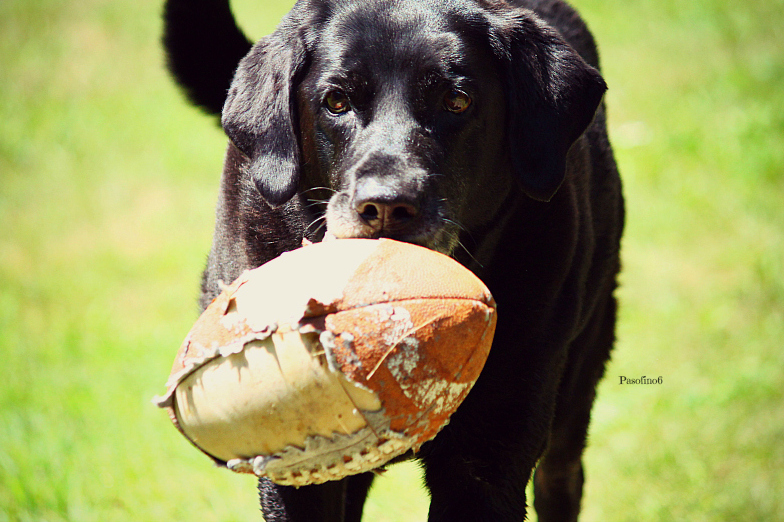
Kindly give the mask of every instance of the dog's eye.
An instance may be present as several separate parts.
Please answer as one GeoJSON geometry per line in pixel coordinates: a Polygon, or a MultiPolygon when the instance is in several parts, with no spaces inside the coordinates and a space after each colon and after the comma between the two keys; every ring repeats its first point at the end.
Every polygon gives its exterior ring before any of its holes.
{"type": "Polygon", "coordinates": [[[330,112],[334,114],[339,114],[347,112],[350,108],[350,103],[346,94],[338,90],[328,92],[324,100],[325,105],[330,112]]]}
{"type": "Polygon", "coordinates": [[[469,95],[464,92],[455,89],[448,92],[444,95],[444,106],[446,110],[458,114],[464,112],[471,105],[472,101],[469,95]]]}

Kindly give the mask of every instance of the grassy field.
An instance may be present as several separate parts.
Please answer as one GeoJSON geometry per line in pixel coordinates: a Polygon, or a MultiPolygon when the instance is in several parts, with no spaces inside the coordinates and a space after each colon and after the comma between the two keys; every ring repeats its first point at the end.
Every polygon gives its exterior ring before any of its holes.
{"type": "MultiPolygon", "coordinates": [[[[174,353],[196,316],[197,281],[210,241],[224,138],[214,123],[186,105],[163,70],[158,1],[0,1],[0,441],[0,522],[219,521],[259,520],[253,478],[216,469],[181,438],[149,400],[162,391],[174,353]]],[[[607,82],[611,129],[628,201],[619,343],[598,398],[586,460],[587,480],[583,521],[739,521],[781,520],[784,507],[784,193],[784,0],[693,0],[575,0],[599,41],[607,82]],[[663,377],[658,385],[619,385],[619,377],[663,377]]],[[[427,502],[414,466],[402,466],[377,481],[365,519],[380,522],[424,520],[427,502]]],[[[253,38],[268,33],[292,3],[241,1],[235,11],[253,38]]]]}

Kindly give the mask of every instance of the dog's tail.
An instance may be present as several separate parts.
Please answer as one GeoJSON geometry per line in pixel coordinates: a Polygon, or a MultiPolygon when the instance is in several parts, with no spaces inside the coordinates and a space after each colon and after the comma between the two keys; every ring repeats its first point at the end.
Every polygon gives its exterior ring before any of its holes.
{"type": "Polygon", "coordinates": [[[252,44],[239,28],[232,14],[228,0],[166,0],[163,17],[165,25],[163,40],[169,69],[192,103],[215,115],[220,115],[235,70],[240,60],[251,49],[252,44]]]}

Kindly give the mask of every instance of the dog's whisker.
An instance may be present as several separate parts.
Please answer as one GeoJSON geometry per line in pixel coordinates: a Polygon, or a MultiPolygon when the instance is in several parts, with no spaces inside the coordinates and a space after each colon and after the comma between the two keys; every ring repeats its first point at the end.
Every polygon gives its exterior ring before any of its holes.
{"type": "Polygon", "coordinates": [[[326,206],[328,204],[328,200],[307,200],[311,202],[303,208],[308,209],[315,206],[322,205],[326,206]]]}
{"type": "Polygon", "coordinates": [[[448,218],[441,218],[443,222],[454,225],[469,238],[475,247],[479,245],[474,238],[470,230],[459,222],[448,218]]]}
{"type": "Polygon", "coordinates": [[[325,216],[320,216],[315,219],[309,223],[305,229],[306,234],[311,231],[311,227],[317,224],[319,225],[310,233],[314,235],[320,231],[320,229],[326,225],[326,220],[325,216]]]}
{"type": "Polygon", "coordinates": [[[329,191],[330,192],[334,193],[338,192],[336,190],[329,187],[319,186],[315,187],[312,187],[307,189],[300,192],[300,195],[303,195],[309,192],[321,190],[329,191]]]}
{"type": "Polygon", "coordinates": [[[307,225],[306,230],[308,229],[320,221],[325,220],[325,218],[324,216],[320,216],[314,219],[307,225]]]}
{"type": "Polygon", "coordinates": [[[441,220],[446,223],[451,224],[455,226],[460,230],[464,232],[469,233],[468,229],[460,223],[458,221],[443,217],[442,216],[441,220]]]}
{"type": "Polygon", "coordinates": [[[321,222],[312,233],[315,236],[317,236],[324,227],[325,230],[326,226],[326,221],[322,221],[322,224],[321,222]]]}
{"type": "Polygon", "coordinates": [[[478,260],[460,240],[456,240],[457,244],[464,251],[465,251],[469,258],[473,260],[480,268],[484,268],[484,265],[479,261],[478,260]]]}

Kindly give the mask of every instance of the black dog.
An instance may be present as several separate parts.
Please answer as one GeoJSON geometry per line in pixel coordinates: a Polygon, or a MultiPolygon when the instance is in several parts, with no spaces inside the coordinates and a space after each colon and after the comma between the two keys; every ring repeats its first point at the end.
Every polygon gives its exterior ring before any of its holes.
{"type": "MultiPolygon", "coordinates": [[[[623,215],[620,181],[607,137],[602,97],[605,90],[592,37],[574,10],[557,0],[300,0],[274,33],[252,46],[238,29],[227,5],[219,0],[167,0],[165,41],[171,69],[194,103],[222,116],[222,124],[230,140],[223,174],[214,240],[203,279],[203,306],[220,291],[217,285],[308,241],[320,241],[325,234],[341,237],[390,237],[423,245],[453,256],[484,280],[498,302],[499,324],[486,369],[448,426],[418,452],[431,498],[430,521],[521,521],[526,513],[525,488],[534,468],[535,507],[542,521],[576,520],[584,481],[581,461],[595,389],[613,344],[616,307],[614,298],[623,215]]],[[[339,481],[297,489],[259,482],[266,521],[358,521],[373,474],[362,474],[339,481]]]]}

